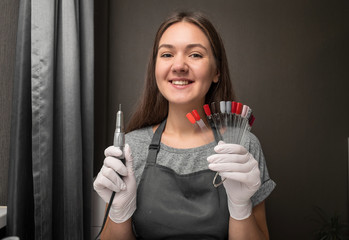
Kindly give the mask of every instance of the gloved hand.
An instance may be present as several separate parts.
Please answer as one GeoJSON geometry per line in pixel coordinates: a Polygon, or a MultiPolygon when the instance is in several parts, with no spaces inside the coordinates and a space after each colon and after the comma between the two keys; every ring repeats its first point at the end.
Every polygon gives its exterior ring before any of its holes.
{"type": "Polygon", "coordinates": [[[237,220],[242,220],[248,218],[252,212],[252,203],[250,199],[254,193],[258,190],[261,184],[259,166],[258,168],[258,163],[254,158],[243,146],[235,144],[227,144],[222,141],[221,140],[214,149],[217,154],[212,155],[207,158],[209,165],[209,169],[218,172],[222,179],[226,178],[223,184],[226,190],[228,201],[228,206],[231,217],[237,220]]]}
{"type": "Polygon", "coordinates": [[[136,194],[137,190],[136,181],[133,170],[133,161],[130,148],[128,144],[125,144],[124,152],[126,163],[126,167],[117,157],[122,156],[122,151],[118,147],[110,146],[105,151],[105,157],[104,163],[94,182],[94,189],[107,204],[109,201],[113,191],[116,192],[109,214],[111,220],[117,223],[121,223],[126,221],[132,216],[136,209],[136,194]],[[122,176],[121,178],[118,174],[122,176]]]}

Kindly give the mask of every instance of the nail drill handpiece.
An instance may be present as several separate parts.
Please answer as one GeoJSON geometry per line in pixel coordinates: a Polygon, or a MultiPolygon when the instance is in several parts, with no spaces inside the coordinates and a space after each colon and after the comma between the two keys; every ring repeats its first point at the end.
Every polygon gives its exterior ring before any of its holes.
{"type": "MultiPolygon", "coordinates": [[[[122,152],[122,156],[118,158],[125,164],[124,156],[123,149],[124,151],[125,141],[124,122],[124,118],[123,113],[121,110],[121,104],[119,104],[119,109],[116,115],[116,127],[114,135],[114,141],[113,145],[120,148],[122,152]]],[[[95,240],[97,240],[105,226],[107,218],[109,214],[110,209],[112,205],[113,204],[108,204],[108,205],[100,231],[96,237],[95,240]]],[[[113,202],[115,196],[115,192],[113,191],[110,198],[109,203],[113,202]]]]}
{"type": "MultiPolygon", "coordinates": [[[[122,111],[121,110],[121,104],[119,104],[119,109],[116,115],[116,127],[114,135],[114,146],[119,147],[121,150],[122,151],[124,150],[125,142],[124,122],[124,116],[122,111]]],[[[123,155],[119,158],[124,159],[124,155],[123,155]]]]}

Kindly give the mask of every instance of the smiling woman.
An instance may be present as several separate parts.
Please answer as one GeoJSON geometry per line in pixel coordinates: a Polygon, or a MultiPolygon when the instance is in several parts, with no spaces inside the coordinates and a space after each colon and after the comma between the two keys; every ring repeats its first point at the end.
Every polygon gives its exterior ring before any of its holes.
{"type": "Polygon", "coordinates": [[[192,13],[180,12],[166,20],[160,27],[155,38],[152,55],[148,67],[145,90],[139,105],[129,123],[125,149],[126,167],[120,163],[122,154],[119,148],[112,146],[106,149],[104,164],[94,183],[95,191],[108,203],[112,191],[116,192],[115,197],[111,204],[108,222],[102,234],[102,238],[111,239],[182,239],[267,239],[269,235],[265,215],[264,201],[276,185],[269,177],[264,158],[258,139],[252,134],[248,136],[243,146],[218,142],[214,135],[196,131],[186,117],[187,113],[197,108],[199,115],[204,115],[202,106],[210,101],[234,100],[224,47],[218,34],[210,22],[201,13],[192,13]],[[227,178],[218,188],[211,183],[216,171],[227,178]]]}

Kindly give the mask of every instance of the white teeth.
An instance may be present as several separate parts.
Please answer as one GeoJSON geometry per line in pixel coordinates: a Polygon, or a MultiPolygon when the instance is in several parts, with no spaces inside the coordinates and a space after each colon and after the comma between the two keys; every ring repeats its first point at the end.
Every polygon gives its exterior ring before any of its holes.
{"type": "Polygon", "coordinates": [[[189,83],[189,81],[184,81],[181,80],[177,81],[172,81],[172,84],[177,85],[188,85],[189,83]]]}

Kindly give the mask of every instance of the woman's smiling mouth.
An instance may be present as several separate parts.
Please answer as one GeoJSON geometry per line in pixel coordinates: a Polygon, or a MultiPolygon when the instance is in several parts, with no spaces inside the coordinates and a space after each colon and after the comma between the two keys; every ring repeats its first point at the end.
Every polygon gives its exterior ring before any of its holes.
{"type": "Polygon", "coordinates": [[[171,84],[179,86],[182,86],[191,84],[193,81],[187,80],[171,80],[171,82],[170,80],[171,84]]]}
{"type": "Polygon", "coordinates": [[[177,85],[188,85],[189,83],[189,81],[172,81],[172,84],[177,85]]]}

